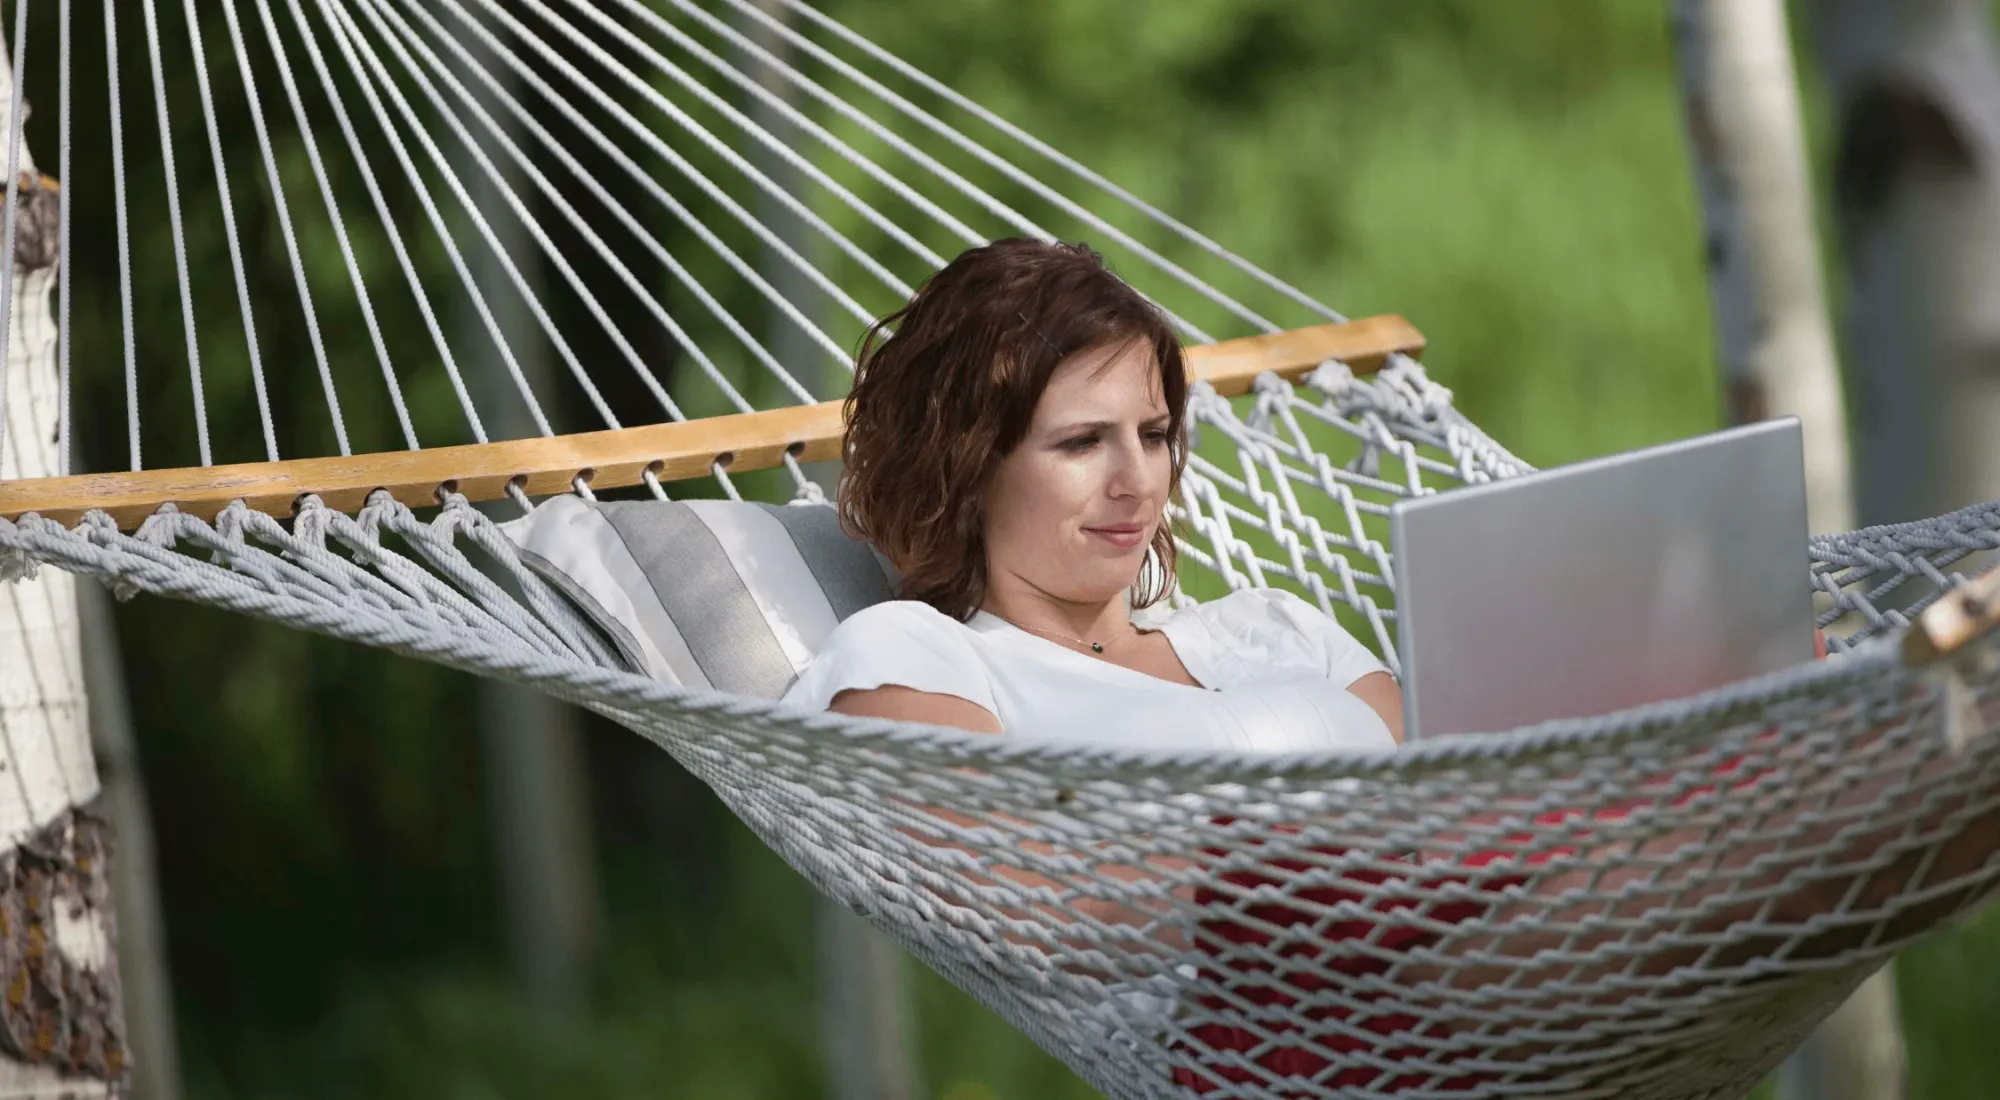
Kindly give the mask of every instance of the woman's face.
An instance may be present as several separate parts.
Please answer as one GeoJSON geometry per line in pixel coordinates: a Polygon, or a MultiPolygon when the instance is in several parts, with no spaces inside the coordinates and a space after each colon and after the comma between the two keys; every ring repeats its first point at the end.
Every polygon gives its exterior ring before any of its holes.
{"type": "Polygon", "coordinates": [[[989,586],[1026,587],[1060,600],[1080,603],[1111,600],[1134,582],[1162,517],[1171,482],[1170,418],[1153,349],[1146,340],[1079,352],[1059,363],[1036,408],[1031,425],[1019,446],[1002,461],[986,496],[985,533],[989,586]]]}

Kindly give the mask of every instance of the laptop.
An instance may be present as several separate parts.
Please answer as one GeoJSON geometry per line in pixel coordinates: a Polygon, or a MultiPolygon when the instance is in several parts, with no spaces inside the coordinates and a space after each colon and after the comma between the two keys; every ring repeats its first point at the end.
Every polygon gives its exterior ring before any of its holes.
{"type": "Polygon", "coordinates": [[[1808,661],[1814,657],[1812,593],[1805,550],[1808,533],[1801,432],[1797,418],[1786,418],[1397,503],[1390,516],[1406,739],[1513,728],[1550,719],[1592,716],[1687,695],[1808,661]]]}

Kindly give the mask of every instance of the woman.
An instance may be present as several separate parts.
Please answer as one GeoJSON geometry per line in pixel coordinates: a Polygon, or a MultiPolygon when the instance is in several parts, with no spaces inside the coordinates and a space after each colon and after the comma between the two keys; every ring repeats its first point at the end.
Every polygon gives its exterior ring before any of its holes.
{"type": "MultiPolygon", "coordinates": [[[[1172,586],[1175,556],[1164,514],[1186,460],[1186,384],[1180,348],[1162,315],[1083,247],[1010,239],[964,253],[864,340],[850,402],[842,517],[901,572],[903,598],[858,612],[841,624],[786,697],[799,706],[1011,736],[1183,747],[1392,750],[1402,735],[1399,690],[1379,662],[1332,620],[1291,594],[1253,589],[1168,615],[1156,607],[1172,586]]],[[[1292,904],[1255,904],[1240,922],[1212,915],[1303,868],[1276,860],[1264,871],[1232,871],[1176,897],[1208,907],[1203,948],[1247,943],[1271,956],[1311,952],[1319,974],[1231,973],[1234,1003],[1268,1006],[1274,1018],[1250,1029],[1204,1024],[1185,1033],[1208,1053],[1175,1078],[1198,1093],[1225,1079],[1311,1077],[1322,1084],[1396,1087],[1380,1067],[1426,1056],[1435,1074],[1445,1033],[1486,1027],[1478,1017],[1424,1020],[1326,1007],[1331,972],[1380,986],[1389,953],[1430,946],[1462,956],[1442,963],[1398,963],[1396,981],[1548,990],[1550,1013],[1589,1012],[1569,991],[1599,979],[1741,963],[1783,941],[1737,934],[1743,922],[1802,922],[1895,899],[1914,873],[1957,882],[2000,849],[2000,813],[1983,813],[1928,855],[1917,850],[1881,868],[1799,875],[1773,898],[1735,903],[1742,881],[1711,873],[1704,834],[1655,836],[1640,862],[1629,846],[1597,852],[1573,814],[1545,815],[1544,824],[1569,823],[1577,847],[1530,856],[1494,851],[1426,855],[1398,877],[1430,890],[1456,882],[1510,895],[1491,904],[1464,890],[1426,912],[1430,929],[1389,917],[1321,925],[1292,904]],[[1588,930],[1600,898],[1630,881],[1644,899],[1673,890],[1677,906],[1716,901],[1688,921],[1684,942],[1621,953],[1617,927],[1588,930]],[[1527,914],[1499,939],[1443,938],[1436,928],[1488,916],[1494,925],[1527,914]],[[1371,949],[1349,952],[1329,945],[1364,938],[1371,949]],[[1575,869],[1536,871],[1557,854],[1575,869]],[[1602,945],[1603,961],[1577,961],[1602,945]]],[[[1937,923],[1991,887],[1976,881],[1901,909],[1898,934],[1937,923]]],[[[1367,902],[1365,887],[1386,881],[1379,868],[1291,895],[1318,908],[1367,902]]],[[[1793,842],[1864,853],[1888,838],[1801,821],[1793,842]]],[[[1867,936],[1865,921],[1787,947],[1791,956],[1838,954],[1867,936]]],[[[1487,1060],[1532,1058],[1543,1046],[1489,1035],[1478,1048],[1487,1060]]],[[[1719,766],[1716,786],[1745,792],[1761,779],[1719,766]]],[[[1766,824],[1802,811],[1779,807],[1766,824]]],[[[1035,876],[998,872],[1032,886],[1035,876]]]]}
{"type": "Polygon", "coordinates": [[[1249,590],[1169,615],[1156,608],[1171,588],[1176,554],[1164,512],[1186,461],[1186,382],[1179,344],[1161,313],[1081,246],[1005,240],[966,253],[925,283],[908,305],[876,326],[863,348],[852,393],[841,505],[847,523],[886,555],[902,575],[902,599],[863,610],[841,624],[786,698],[807,707],[1019,736],[1102,740],[1143,737],[1146,745],[1258,749],[1393,748],[1401,736],[1400,691],[1381,663],[1331,619],[1289,592],[1249,590]]]}

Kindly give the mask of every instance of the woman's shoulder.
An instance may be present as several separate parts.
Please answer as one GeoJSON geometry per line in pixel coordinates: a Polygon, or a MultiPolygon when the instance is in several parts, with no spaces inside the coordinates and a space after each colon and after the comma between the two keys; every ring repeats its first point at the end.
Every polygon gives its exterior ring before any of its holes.
{"type": "Polygon", "coordinates": [[[960,653],[973,644],[974,633],[969,627],[921,601],[892,600],[874,604],[855,612],[839,623],[821,647],[820,652],[840,650],[858,651],[872,655],[897,652],[909,645],[960,653]]]}
{"type": "Polygon", "coordinates": [[[1309,670],[1346,686],[1369,672],[1384,670],[1382,664],[1328,613],[1292,592],[1271,588],[1246,588],[1175,612],[1165,627],[1178,646],[1214,651],[1206,658],[1234,670],[1231,680],[1254,680],[1269,672],[1309,670]]]}
{"type": "Polygon", "coordinates": [[[922,601],[897,599],[875,603],[852,613],[839,624],[839,629],[852,629],[865,632],[899,631],[932,634],[938,633],[971,634],[970,628],[922,601]]]}
{"type": "Polygon", "coordinates": [[[813,709],[825,709],[841,691],[897,686],[963,698],[992,711],[995,703],[969,627],[922,602],[899,600],[880,603],[853,613],[835,628],[786,694],[786,700],[813,709]]]}
{"type": "Polygon", "coordinates": [[[1311,632],[1321,624],[1331,624],[1332,620],[1317,608],[1292,592],[1273,588],[1242,588],[1213,600],[1191,605],[1173,613],[1170,621],[1187,618],[1234,635],[1262,632],[1311,632]]]}

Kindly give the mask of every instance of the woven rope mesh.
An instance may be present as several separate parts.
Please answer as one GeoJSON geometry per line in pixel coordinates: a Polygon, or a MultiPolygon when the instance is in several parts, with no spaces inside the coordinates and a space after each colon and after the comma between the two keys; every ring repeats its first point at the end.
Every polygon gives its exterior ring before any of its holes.
{"type": "Polygon", "coordinates": [[[1395,667],[1392,557],[1387,542],[1387,510],[1395,499],[1517,474],[1529,469],[1455,412],[1448,391],[1430,381],[1414,362],[1398,357],[1378,377],[1358,381],[1342,363],[1325,364],[1297,388],[1270,374],[1261,378],[1248,396],[1233,403],[1198,385],[1190,399],[1190,420],[1195,444],[1174,518],[1182,527],[1181,547],[1190,565],[1182,585],[1197,592],[1285,583],[1337,617],[1395,667]]]}
{"type": "MultiPolygon", "coordinates": [[[[1857,983],[1911,937],[1989,896],[2000,868],[1987,859],[2000,818],[2000,659],[1991,640],[1945,676],[1900,668],[1884,636],[1972,555],[2000,545],[2000,506],[1812,542],[1808,557],[1846,656],[1702,697],[1595,720],[1430,742],[1391,756],[1146,755],[781,712],[758,700],[684,693],[625,672],[578,616],[522,568],[487,516],[455,497],[427,521],[380,495],[355,518],[309,503],[290,524],[235,507],[211,524],[167,510],[130,536],[99,516],[68,530],[35,517],[0,525],[0,573],[45,563],[104,578],[116,589],[188,598],[540,687],[608,714],[675,754],[799,871],[1034,1038],[1109,1096],[1734,1096],[1749,1088],[1857,983]]],[[[1393,497],[1526,469],[1460,418],[1412,362],[1366,380],[1330,364],[1299,389],[1268,379],[1237,403],[1196,395],[1197,452],[1185,497],[1187,587],[1287,583],[1382,640],[1394,620],[1379,522],[1393,497]]]]}
{"type": "MultiPolygon", "coordinates": [[[[130,534],[99,512],[68,528],[37,516],[0,521],[0,583],[43,565],[101,578],[116,591],[184,598],[536,687],[608,714],[675,754],[816,886],[854,908],[1114,1097],[1535,1096],[1678,1098],[1740,1095],[1897,946],[1992,893],[2000,815],[2000,675],[1993,641],[1937,673],[1900,668],[1890,644],[1910,615],[2000,551],[2000,505],[1812,542],[1807,555],[1837,659],[1702,697],[1611,717],[1428,742],[1389,756],[1147,755],[783,712],[764,701],[684,692],[633,674],[564,599],[525,569],[487,515],[456,495],[425,517],[380,493],[352,517],[310,498],[285,522],[235,505],[210,522],[164,508],[130,534]]],[[[257,1],[178,25],[170,5],[107,5],[77,37],[124,84],[107,119],[57,113],[62,240],[74,215],[117,226],[118,331],[63,330],[33,378],[57,399],[71,440],[68,360],[123,363],[123,424],[100,425],[132,468],[517,438],[769,408],[841,393],[854,335],[958,249],[1005,234],[1091,239],[1196,342],[1340,316],[799,3],[726,0],[727,20],[688,0],[257,1]],[[235,310],[197,311],[181,201],[223,221],[235,310]],[[270,401],[264,373],[281,362],[312,363],[324,424],[270,401]],[[67,178],[71,133],[110,143],[111,179],[67,178]],[[159,315],[132,307],[131,276],[172,272],[180,296],[159,315]],[[170,104],[164,72],[182,65],[201,75],[198,102],[170,104]],[[243,249],[231,201],[278,243],[243,249]],[[565,412],[549,397],[565,375],[584,397],[565,412]],[[231,160],[224,135],[246,132],[259,144],[231,160]],[[176,405],[140,405],[167,380],[176,405]],[[515,260],[543,255],[539,282],[515,260]]],[[[1185,601],[1255,584],[1293,588],[1394,662],[1395,612],[1385,518],[1393,500],[1528,470],[1461,416],[1414,362],[1397,357],[1371,378],[1329,362],[1298,387],[1267,375],[1243,398],[1194,392],[1195,447],[1181,503],[1185,601]]],[[[60,66],[72,42],[17,35],[60,66]]]]}

